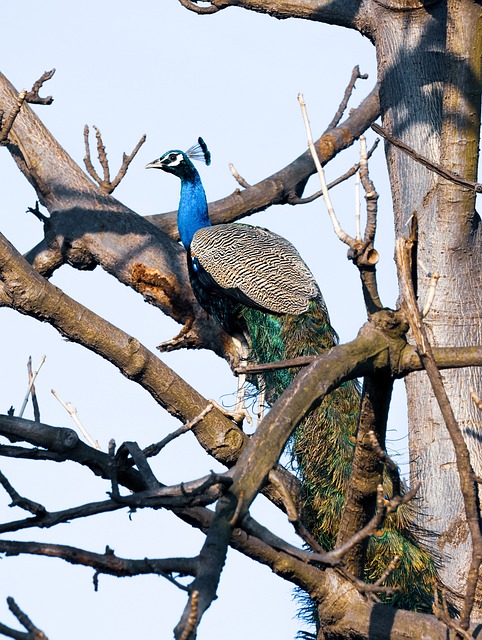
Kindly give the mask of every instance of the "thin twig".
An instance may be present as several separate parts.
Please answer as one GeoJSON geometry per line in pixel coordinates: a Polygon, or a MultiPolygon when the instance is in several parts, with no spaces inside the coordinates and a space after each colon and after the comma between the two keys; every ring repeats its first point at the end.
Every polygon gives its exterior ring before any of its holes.
{"type": "Polygon", "coordinates": [[[383,583],[396,568],[398,564],[400,559],[400,555],[395,555],[389,563],[385,570],[382,574],[379,579],[372,584],[377,587],[383,585],[383,583]]]}
{"type": "Polygon", "coordinates": [[[327,130],[333,129],[337,126],[341,119],[346,109],[349,100],[354,90],[357,79],[367,79],[369,74],[360,74],[360,70],[358,64],[353,69],[349,83],[346,89],[342,100],[337,111],[332,120],[328,125],[327,130]]]}
{"type": "Polygon", "coordinates": [[[12,613],[17,619],[25,628],[29,632],[29,636],[34,640],[48,640],[47,636],[37,627],[34,624],[30,619],[20,608],[12,597],[7,597],[7,603],[9,608],[12,613]]]}
{"type": "Polygon", "coordinates": [[[159,442],[155,444],[150,445],[143,450],[143,453],[146,458],[157,455],[166,445],[183,434],[188,432],[202,420],[214,407],[213,403],[209,402],[200,414],[190,421],[186,423],[170,434],[168,435],[159,442]]]}
{"type": "Polygon", "coordinates": [[[44,516],[47,512],[44,506],[27,498],[21,497],[4,475],[0,471],[0,483],[9,495],[12,500],[11,507],[17,506],[31,513],[36,516],[44,516]]]}
{"type": "Polygon", "coordinates": [[[430,170],[444,178],[456,184],[469,188],[477,193],[482,193],[482,184],[468,180],[446,169],[440,165],[429,160],[423,156],[381,127],[374,123],[371,126],[372,129],[392,144],[421,164],[430,170]]]}
{"type": "Polygon", "coordinates": [[[146,135],[144,134],[139,140],[131,154],[127,155],[123,152],[122,164],[115,178],[110,184],[110,189],[109,193],[112,193],[119,184],[124,177],[130,164],[146,140],[146,135]]]}
{"type": "Polygon", "coordinates": [[[78,419],[77,411],[69,401],[65,403],[63,402],[55,390],[51,388],[51,392],[54,396],[66,410],[69,414],[74,422],[82,433],[89,444],[96,449],[100,451],[100,446],[97,440],[94,440],[82,424],[79,418],[78,419]]]}
{"type": "Polygon", "coordinates": [[[102,182],[93,165],[91,160],[91,156],[89,138],[89,129],[88,125],[84,125],[84,129],[83,134],[86,154],[84,157],[84,164],[88,173],[93,179],[93,180],[99,184],[102,182]]]}
{"type": "Polygon", "coordinates": [[[26,407],[32,389],[34,385],[35,380],[40,370],[46,359],[46,355],[43,355],[39,364],[39,365],[33,375],[30,377],[28,389],[21,407],[18,417],[22,417],[26,407]]]}
{"type": "Polygon", "coordinates": [[[117,469],[116,447],[116,443],[114,439],[110,439],[108,446],[109,466],[111,486],[111,496],[115,501],[119,501],[120,497],[117,469]]]}
{"type": "MultiPolygon", "coordinates": [[[[38,401],[35,386],[36,385],[32,384],[30,389],[31,393],[33,409],[34,413],[34,422],[40,422],[40,413],[38,401]]],[[[32,366],[32,359],[29,355],[27,366],[29,378],[29,383],[33,383],[34,377],[32,366]]]]}
{"type": "Polygon", "coordinates": [[[46,223],[49,219],[49,217],[44,215],[40,210],[39,207],[39,203],[37,200],[34,208],[30,207],[27,208],[27,212],[32,214],[39,220],[43,223],[46,223]]]}
{"type": "Polygon", "coordinates": [[[199,6],[194,2],[197,0],[178,0],[185,8],[198,14],[212,14],[224,8],[224,5],[216,6],[213,1],[211,0],[211,6],[199,6]]]}
{"type": "Polygon", "coordinates": [[[100,178],[92,163],[89,140],[89,128],[87,124],[84,127],[84,143],[86,153],[84,157],[84,164],[88,173],[99,186],[102,193],[107,194],[111,194],[120,183],[124,177],[130,164],[146,140],[146,135],[144,134],[136,145],[131,154],[127,155],[123,152],[123,157],[122,164],[115,178],[111,181],[110,176],[110,172],[106,149],[103,143],[102,136],[100,131],[94,124],[94,129],[96,133],[98,158],[103,170],[103,178],[100,178]]]}
{"type": "MultiPolygon", "coordinates": [[[[298,197],[290,193],[288,196],[288,203],[292,205],[311,203],[323,195],[323,191],[320,190],[307,197],[298,197]]],[[[354,175],[356,175],[360,167],[360,163],[355,163],[350,169],[327,185],[327,189],[330,190],[348,179],[354,175]]],[[[379,143],[380,139],[378,137],[366,155],[368,159],[372,156],[379,143]]]]}
{"type": "Polygon", "coordinates": [[[249,188],[251,186],[238,172],[232,163],[229,163],[229,168],[233,176],[240,185],[245,188],[249,188]]]}
{"type": "Polygon", "coordinates": [[[30,92],[27,93],[26,97],[26,101],[31,104],[45,105],[49,105],[53,103],[54,99],[51,95],[45,98],[41,98],[39,95],[39,91],[45,82],[51,79],[55,73],[56,69],[54,67],[52,70],[44,72],[40,78],[35,82],[30,92]]]}
{"type": "Polygon", "coordinates": [[[110,174],[107,156],[105,146],[103,143],[102,136],[100,131],[94,124],[93,128],[94,128],[97,141],[97,148],[98,158],[103,170],[103,178],[102,183],[107,185],[110,184],[110,174]]]}
{"type": "Polygon", "coordinates": [[[403,496],[397,495],[387,501],[384,496],[384,488],[380,485],[377,491],[377,507],[375,516],[360,530],[343,544],[330,552],[326,555],[334,560],[343,558],[352,548],[371,535],[380,527],[387,515],[396,511],[398,507],[411,501],[417,493],[419,486],[416,486],[403,496]]]}
{"type": "Polygon", "coordinates": [[[432,606],[432,610],[436,618],[445,624],[449,628],[456,632],[458,636],[467,640],[473,640],[473,635],[462,628],[451,618],[448,609],[446,598],[445,589],[442,589],[441,599],[442,597],[442,608],[440,607],[439,594],[437,586],[434,591],[434,601],[432,606]]]}
{"type": "Polygon", "coordinates": [[[320,161],[314,144],[305,102],[302,93],[298,94],[298,99],[301,109],[306,131],[308,141],[308,145],[319,176],[323,194],[323,198],[326,206],[334,229],[336,234],[341,241],[350,246],[351,238],[343,231],[337,218],[329,196],[323,168],[320,161]]]}

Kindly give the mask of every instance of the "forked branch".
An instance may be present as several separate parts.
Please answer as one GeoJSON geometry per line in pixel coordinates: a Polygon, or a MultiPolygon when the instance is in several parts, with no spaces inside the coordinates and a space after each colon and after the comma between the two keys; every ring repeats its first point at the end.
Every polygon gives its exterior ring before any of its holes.
{"type": "Polygon", "coordinates": [[[122,164],[116,176],[112,181],[110,178],[110,170],[106,151],[100,130],[94,126],[94,129],[96,133],[98,158],[103,170],[103,178],[100,178],[92,163],[89,141],[89,128],[86,124],[84,127],[84,141],[86,153],[84,158],[84,162],[86,169],[89,174],[99,186],[102,193],[107,194],[111,194],[120,183],[125,175],[130,164],[146,140],[146,135],[144,134],[135,147],[131,154],[127,155],[123,152],[123,159],[122,164]]]}
{"type": "Polygon", "coordinates": [[[26,630],[26,632],[17,631],[8,627],[0,622],[0,634],[18,640],[48,640],[48,639],[44,632],[38,628],[20,608],[12,597],[8,597],[7,602],[9,609],[26,630]]]}

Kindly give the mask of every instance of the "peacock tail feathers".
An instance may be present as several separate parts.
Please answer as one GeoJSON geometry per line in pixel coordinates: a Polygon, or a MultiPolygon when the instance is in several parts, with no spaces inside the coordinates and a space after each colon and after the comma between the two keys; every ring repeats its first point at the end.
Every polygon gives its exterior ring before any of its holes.
{"type": "MultiPolygon", "coordinates": [[[[334,547],[337,536],[354,453],[360,406],[360,385],[355,381],[348,381],[332,392],[299,424],[287,447],[294,468],[302,480],[303,519],[322,547],[328,550],[334,547]]],[[[368,582],[374,582],[380,578],[396,555],[400,557],[397,567],[384,582],[384,586],[396,586],[400,589],[393,594],[382,596],[385,602],[394,606],[422,611],[431,611],[434,587],[438,583],[437,562],[429,552],[423,538],[423,534],[414,524],[414,507],[409,503],[400,507],[386,519],[383,530],[377,532],[369,541],[364,579],[368,582]]],[[[331,326],[325,305],[320,298],[312,301],[308,310],[300,315],[271,316],[252,308],[242,307],[240,314],[245,323],[250,349],[250,359],[260,364],[305,355],[315,355],[336,345],[339,337],[331,326]]],[[[296,375],[297,369],[264,372],[263,379],[269,402],[274,402],[296,375]]],[[[391,477],[386,473],[383,482],[387,497],[393,494],[391,477]]]]}
{"type": "MultiPolygon", "coordinates": [[[[242,224],[210,225],[206,196],[200,176],[190,159],[200,159],[209,165],[211,157],[206,145],[201,138],[187,153],[173,148],[146,166],[177,176],[182,181],[177,221],[180,239],[186,249],[190,280],[195,295],[201,306],[214,317],[228,334],[249,345],[251,361],[263,363],[306,355],[315,355],[337,344],[338,338],[330,323],[327,310],[314,277],[293,245],[284,238],[265,229],[242,224]]],[[[361,393],[356,382],[350,381],[340,386],[300,423],[292,437],[289,446],[293,465],[303,479],[304,505],[303,517],[325,548],[332,548],[336,540],[353,457],[361,393]]],[[[419,541],[408,504],[384,522],[384,529],[370,539],[366,580],[375,581],[383,574],[395,555],[401,556],[398,568],[389,575],[388,582],[402,587],[395,596],[385,596],[387,601],[397,605],[420,609],[429,608],[436,579],[436,565],[419,541]],[[416,601],[409,599],[413,593],[416,601]]],[[[277,370],[251,380],[265,390],[267,400],[272,404],[289,385],[297,370],[277,370]]],[[[387,496],[392,492],[388,474],[384,480],[387,496]]]]}

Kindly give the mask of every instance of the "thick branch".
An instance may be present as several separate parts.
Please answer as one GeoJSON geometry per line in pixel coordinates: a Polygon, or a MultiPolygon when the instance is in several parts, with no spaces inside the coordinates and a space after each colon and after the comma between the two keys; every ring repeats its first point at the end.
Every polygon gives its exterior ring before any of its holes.
{"type": "Polygon", "coordinates": [[[121,577],[150,574],[164,575],[174,573],[185,575],[195,575],[198,561],[194,558],[139,559],[139,560],[121,558],[115,555],[113,551],[107,550],[103,555],[67,545],[33,542],[25,542],[0,540],[0,553],[10,556],[25,554],[59,558],[72,564],[92,567],[97,572],[121,577]]]}
{"type": "Polygon", "coordinates": [[[353,0],[310,0],[302,2],[294,2],[290,0],[210,0],[210,5],[198,5],[196,0],[179,0],[184,7],[198,14],[211,14],[231,6],[240,7],[245,9],[267,14],[279,19],[288,18],[298,18],[310,20],[357,29],[366,28],[366,22],[360,9],[360,3],[353,0]]]}
{"type": "MultiPolygon", "coordinates": [[[[374,451],[370,437],[371,432],[375,432],[379,445],[384,449],[385,445],[386,427],[393,383],[393,379],[388,375],[382,373],[376,376],[366,376],[364,382],[356,447],[342,515],[336,547],[341,546],[365,526],[375,511],[378,487],[382,482],[382,465],[378,453],[374,451]]],[[[349,571],[358,577],[362,578],[365,556],[369,539],[365,538],[358,545],[354,547],[345,559],[349,571]]]]}
{"type": "MultiPolygon", "coordinates": [[[[438,369],[461,368],[475,366],[482,366],[482,346],[474,346],[472,347],[434,347],[433,352],[438,369]]],[[[250,374],[287,368],[304,367],[310,365],[318,356],[301,356],[296,358],[263,364],[248,364],[236,368],[234,372],[250,374]]],[[[399,362],[393,363],[392,374],[398,378],[404,377],[410,373],[423,370],[423,365],[415,347],[407,344],[401,352],[399,362]]]]}

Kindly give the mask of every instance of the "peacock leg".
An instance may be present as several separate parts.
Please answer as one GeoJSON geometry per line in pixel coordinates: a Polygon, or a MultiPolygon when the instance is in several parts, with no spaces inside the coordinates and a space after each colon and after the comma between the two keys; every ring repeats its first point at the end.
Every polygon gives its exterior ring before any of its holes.
{"type": "Polygon", "coordinates": [[[259,390],[258,401],[257,418],[258,424],[264,416],[265,406],[265,395],[266,397],[264,383],[262,376],[258,376],[258,388],[259,390]]]}

